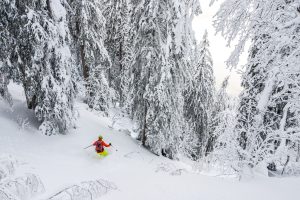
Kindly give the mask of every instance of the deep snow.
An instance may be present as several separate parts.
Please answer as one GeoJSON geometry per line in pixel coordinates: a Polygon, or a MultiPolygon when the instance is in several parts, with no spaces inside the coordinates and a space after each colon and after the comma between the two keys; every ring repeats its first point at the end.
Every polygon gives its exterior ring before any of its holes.
{"type": "Polygon", "coordinates": [[[75,184],[85,181],[93,181],[99,179],[108,180],[116,186],[116,190],[112,190],[100,198],[106,200],[154,200],[180,200],[184,199],[193,200],[264,200],[270,199],[275,200],[286,199],[291,200],[300,198],[300,178],[270,178],[262,176],[240,181],[234,178],[208,175],[197,173],[188,165],[181,162],[173,161],[154,155],[143,148],[130,135],[131,124],[124,118],[117,121],[111,129],[112,119],[100,116],[90,111],[85,104],[78,102],[76,106],[80,116],[78,120],[76,129],[71,130],[67,135],[45,136],[40,134],[37,130],[38,124],[35,119],[32,111],[26,109],[25,98],[21,88],[11,84],[10,89],[14,99],[14,106],[12,110],[7,104],[0,100],[0,154],[8,154],[20,161],[21,165],[40,177],[45,189],[43,194],[34,199],[46,199],[60,191],[75,184]],[[105,141],[113,144],[114,148],[108,148],[110,155],[100,160],[92,148],[83,149],[97,139],[98,134],[103,135],[105,141]],[[27,118],[30,126],[21,130],[17,122],[22,118],[27,118]],[[125,131],[119,129],[130,129],[125,131]]]}

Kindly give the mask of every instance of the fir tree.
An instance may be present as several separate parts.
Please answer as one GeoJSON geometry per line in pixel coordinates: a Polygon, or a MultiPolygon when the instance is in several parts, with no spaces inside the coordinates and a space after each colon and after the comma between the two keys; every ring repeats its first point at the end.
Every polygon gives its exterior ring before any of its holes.
{"type": "Polygon", "coordinates": [[[183,104],[182,89],[186,74],[185,73],[188,61],[186,61],[188,47],[184,50],[183,39],[190,42],[190,39],[185,32],[179,32],[183,25],[190,26],[186,22],[190,23],[189,19],[194,15],[194,6],[191,2],[183,3],[177,3],[173,1],[142,1],[133,3],[132,19],[134,23],[130,33],[133,34],[134,48],[135,49],[133,58],[131,85],[131,112],[133,116],[139,123],[139,137],[143,145],[150,149],[154,153],[163,155],[172,158],[177,157],[183,145],[183,138],[189,135],[184,135],[183,104]],[[185,7],[191,5],[192,9],[185,7]],[[180,20],[183,18],[188,20],[180,20]]]}
{"type": "Polygon", "coordinates": [[[11,106],[12,104],[12,100],[7,87],[10,78],[12,74],[12,68],[10,62],[10,57],[12,50],[11,46],[14,44],[14,38],[10,32],[10,25],[12,22],[16,11],[12,2],[6,1],[1,1],[0,4],[0,17],[1,15],[0,24],[0,44],[1,42],[0,49],[0,97],[4,98],[11,106]]]}
{"type": "Polygon", "coordinates": [[[208,132],[208,126],[210,122],[211,118],[211,114],[214,96],[214,92],[215,88],[214,83],[213,67],[213,63],[209,49],[209,44],[207,30],[203,37],[203,39],[199,46],[196,50],[196,57],[194,69],[194,75],[192,84],[190,84],[185,93],[185,117],[189,124],[190,128],[193,132],[189,134],[195,134],[198,141],[196,147],[193,147],[197,149],[197,156],[203,156],[205,152],[205,148],[209,137],[208,132]]]}
{"type": "Polygon", "coordinates": [[[107,85],[107,73],[110,67],[110,58],[104,44],[106,36],[105,18],[102,14],[102,7],[100,1],[90,0],[76,0],[72,2],[71,6],[75,13],[71,18],[71,28],[75,44],[76,53],[80,59],[81,70],[86,87],[86,101],[90,108],[106,111],[108,109],[113,97],[109,87],[107,85]]]}
{"type": "Polygon", "coordinates": [[[125,80],[128,78],[126,75],[128,67],[130,61],[132,41],[130,42],[129,34],[130,28],[130,15],[129,0],[112,1],[114,0],[106,0],[103,2],[104,6],[103,14],[106,20],[106,32],[107,36],[105,40],[105,45],[108,50],[109,55],[111,59],[112,64],[108,71],[108,77],[109,85],[117,91],[119,101],[123,107],[126,96],[126,90],[127,84],[125,80]]]}
{"type": "Polygon", "coordinates": [[[24,89],[28,108],[34,110],[37,117],[41,124],[40,128],[44,133],[48,135],[60,133],[64,133],[68,128],[74,124],[74,118],[73,101],[75,94],[75,88],[73,62],[69,46],[70,39],[66,19],[66,2],[58,0],[50,0],[46,1],[19,1],[13,2],[16,12],[9,29],[10,33],[16,40],[12,46],[9,62],[14,70],[10,70],[11,77],[15,82],[21,83],[24,89]]]}
{"type": "Polygon", "coordinates": [[[280,166],[284,166],[289,162],[297,162],[299,141],[298,135],[299,123],[299,107],[296,98],[299,98],[299,90],[297,81],[299,78],[299,48],[297,48],[299,41],[298,33],[299,31],[299,2],[297,1],[256,1],[244,3],[234,1],[227,1],[221,6],[216,23],[217,30],[223,31],[229,42],[238,36],[240,41],[230,59],[228,63],[236,64],[239,56],[247,40],[251,38],[252,42],[250,53],[243,77],[243,85],[245,89],[241,96],[241,101],[237,118],[238,120],[236,130],[240,147],[239,154],[244,166],[252,168],[264,162],[271,163],[275,162],[280,166]]]}
{"type": "Polygon", "coordinates": [[[227,123],[228,122],[224,123],[224,119],[226,122],[226,116],[228,112],[229,114],[234,111],[234,105],[233,105],[229,102],[235,100],[231,98],[230,97],[227,93],[228,82],[229,80],[229,76],[227,76],[224,80],[222,84],[220,89],[217,92],[214,98],[211,114],[211,119],[209,123],[208,128],[209,137],[206,146],[206,150],[205,152],[206,156],[213,151],[215,144],[216,141],[218,137],[226,128],[224,127],[227,123]],[[218,128],[220,130],[215,130],[218,128]]]}

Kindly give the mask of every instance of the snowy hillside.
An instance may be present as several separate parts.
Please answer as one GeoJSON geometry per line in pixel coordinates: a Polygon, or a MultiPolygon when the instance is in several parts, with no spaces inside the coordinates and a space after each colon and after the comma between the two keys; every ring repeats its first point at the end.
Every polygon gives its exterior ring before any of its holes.
{"type": "Polygon", "coordinates": [[[178,200],[182,199],[197,200],[201,199],[208,200],[236,200],[297,199],[300,195],[298,188],[300,183],[300,178],[267,178],[262,175],[253,179],[239,181],[235,178],[227,176],[220,176],[215,172],[208,175],[196,173],[195,168],[181,162],[172,161],[163,157],[159,157],[144,149],[124,131],[117,131],[123,126],[130,127],[128,120],[120,119],[115,124],[116,129],[108,128],[113,124],[111,119],[98,116],[88,110],[85,104],[77,102],[76,106],[79,112],[78,127],[66,135],[46,136],[37,131],[37,126],[31,112],[27,110],[24,100],[24,95],[20,87],[11,84],[10,88],[14,101],[14,106],[11,110],[2,100],[0,107],[0,124],[1,128],[0,147],[1,156],[0,161],[0,196],[2,200],[10,199],[2,194],[14,195],[16,200],[44,200],[95,199],[116,200],[120,199],[129,200],[139,199],[146,200],[154,199],[161,200],[178,200]],[[94,141],[99,134],[103,135],[105,141],[112,143],[114,147],[108,149],[110,156],[100,159],[92,148],[83,149],[94,141]],[[34,177],[34,189],[28,188],[30,178],[23,180],[29,176],[34,177]],[[10,182],[13,182],[20,179],[24,186],[11,186],[10,182]],[[22,116],[23,119],[29,119],[22,124],[17,116],[22,116]]]}
{"type": "Polygon", "coordinates": [[[214,200],[299,199],[300,193],[297,189],[300,182],[300,33],[300,0],[275,0],[271,1],[253,0],[213,0],[209,3],[217,12],[212,19],[202,19],[199,26],[204,34],[200,42],[196,40],[193,19],[200,15],[206,15],[209,9],[201,7],[200,0],[22,0],[14,1],[0,0],[0,200],[25,200],[162,199],[214,200]],[[225,64],[220,64],[219,56],[214,60],[212,55],[219,51],[210,47],[210,35],[204,20],[208,21],[233,50],[225,64]],[[244,69],[240,73],[242,91],[238,97],[228,95],[230,75],[223,80],[220,88],[216,86],[215,68],[221,71],[223,67],[231,70],[244,69]],[[247,62],[241,67],[240,58],[245,52],[248,56],[247,62]]]}

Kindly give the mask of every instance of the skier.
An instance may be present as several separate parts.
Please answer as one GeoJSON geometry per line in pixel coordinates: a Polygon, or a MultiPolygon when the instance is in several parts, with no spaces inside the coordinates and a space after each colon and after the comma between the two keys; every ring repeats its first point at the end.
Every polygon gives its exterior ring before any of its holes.
{"type": "Polygon", "coordinates": [[[95,150],[99,156],[103,156],[103,157],[108,155],[108,152],[103,148],[106,147],[110,147],[111,145],[111,143],[107,144],[103,141],[103,137],[101,135],[97,138],[99,139],[93,143],[93,146],[95,146],[95,150]]]}

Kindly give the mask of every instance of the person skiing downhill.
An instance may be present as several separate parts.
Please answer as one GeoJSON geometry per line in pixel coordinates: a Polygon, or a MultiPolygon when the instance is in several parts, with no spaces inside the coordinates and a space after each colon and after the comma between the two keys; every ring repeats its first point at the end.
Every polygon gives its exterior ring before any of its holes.
{"type": "Polygon", "coordinates": [[[93,143],[93,146],[95,146],[95,150],[99,156],[107,156],[108,154],[108,152],[103,148],[106,147],[110,147],[111,145],[111,143],[107,144],[103,141],[103,137],[101,135],[97,138],[99,139],[93,143]]]}

